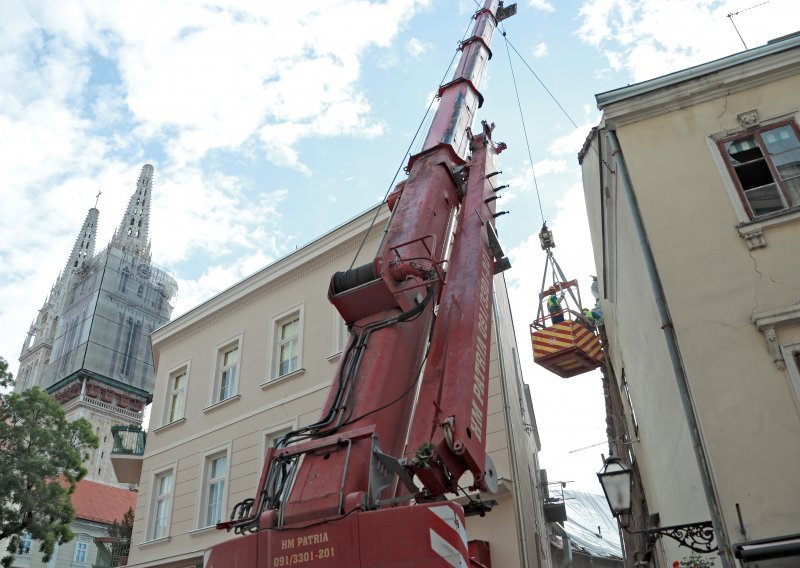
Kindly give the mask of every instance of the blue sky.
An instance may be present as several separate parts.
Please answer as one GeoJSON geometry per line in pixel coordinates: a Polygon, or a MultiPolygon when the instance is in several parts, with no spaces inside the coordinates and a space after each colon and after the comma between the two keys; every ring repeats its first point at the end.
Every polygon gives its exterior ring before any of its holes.
{"type": "MultiPolygon", "coordinates": [[[[254,1],[147,0],[117,4],[95,0],[70,0],[64,3],[21,1],[0,3],[0,144],[4,173],[0,194],[4,217],[0,230],[0,351],[14,370],[25,333],[65,261],[81,223],[101,189],[98,247],[110,241],[144,162],[156,167],[151,228],[154,261],[172,271],[180,286],[176,315],[373,205],[384,195],[477,4],[468,0],[306,1],[288,5],[254,1]]],[[[794,0],[681,1],[621,0],[520,0],[518,14],[503,24],[509,40],[570,115],[573,125],[514,53],[511,57],[546,221],[556,230],[557,258],[567,273],[587,286],[593,269],[576,156],[587,133],[600,120],[593,95],[745,49],[727,14],[740,11],[733,20],[749,48],[796,30],[800,7],[794,0]]],[[[507,275],[526,380],[532,387],[543,446],[542,459],[552,479],[575,480],[575,489],[594,488],[602,448],[568,452],[604,440],[601,388],[596,374],[565,381],[532,366],[526,324],[534,317],[543,261],[536,234],[542,223],[503,36],[496,34],[479,118],[496,123],[495,138],[510,145],[501,158],[504,182],[511,185],[498,205],[512,213],[499,219],[499,233],[514,267],[507,275]]]]}

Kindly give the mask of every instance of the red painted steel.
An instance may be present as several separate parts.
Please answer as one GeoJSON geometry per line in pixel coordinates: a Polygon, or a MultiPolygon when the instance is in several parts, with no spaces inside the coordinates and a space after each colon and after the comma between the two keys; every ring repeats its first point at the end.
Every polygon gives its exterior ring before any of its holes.
{"type": "Polygon", "coordinates": [[[313,567],[417,566],[422,567],[469,566],[469,558],[462,506],[444,501],[424,502],[458,488],[455,484],[465,471],[472,471],[475,488],[488,489],[485,450],[489,356],[492,322],[492,286],[495,261],[489,249],[487,230],[494,225],[494,192],[487,174],[495,171],[494,158],[505,146],[492,143],[490,126],[473,136],[470,130],[481,96],[478,91],[490,53],[488,46],[496,24],[497,0],[488,0],[476,14],[472,37],[462,44],[462,56],[452,81],[440,88],[441,101],[422,151],[409,160],[408,175],[391,196],[392,219],[371,267],[362,267],[331,283],[329,298],[351,328],[351,338],[342,357],[319,422],[310,430],[297,431],[297,442],[269,451],[255,500],[242,503],[239,518],[218,526],[253,533],[212,548],[207,566],[218,568],[249,565],[270,568],[299,565],[313,567]],[[415,495],[378,461],[378,455],[418,457],[430,447],[426,460],[400,466],[417,475],[426,490],[415,495]],[[279,491],[275,483],[293,462],[298,465],[292,483],[279,491]],[[456,170],[463,165],[469,170],[465,185],[457,178],[456,170]],[[453,226],[458,228],[449,248],[453,226]]]}
{"type": "Polygon", "coordinates": [[[473,473],[474,487],[487,490],[484,478],[486,474],[485,429],[487,414],[489,362],[492,324],[492,298],[494,263],[488,248],[487,225],[494,225],[494,201],[484,202],[492,193],[492,187],[485,174],[495,172],[494,158],[497,152],[488,127],[482,133],[473,137],[468,186],[459,217],[458,230],[451,254],[448,271],[451,275],[443,289],[436,328],[433,333],[415,418],[409,438],[407,457],[412,459],[423,444],[432,443],[436,449],[429,459],[414,471],[433,495],[457,491],[459,478],[467,469],[473,473]]]}
{"type": "Polygon", "coordinates": [[[469,566],[469,553],[463,511],[459,505],[447,502],[437,502],[408,507],[386,508],[373,511],[356,510],[347,515],[319,523],[311,523],[306,526],[281,529],[268,529],[223,543],[212,548],[205,562],[205,568],[249,567],[253,566],[281,568],[295,566],[322,568],[381,568],[385,567],[448,568],[455,566],[469,566]]]}

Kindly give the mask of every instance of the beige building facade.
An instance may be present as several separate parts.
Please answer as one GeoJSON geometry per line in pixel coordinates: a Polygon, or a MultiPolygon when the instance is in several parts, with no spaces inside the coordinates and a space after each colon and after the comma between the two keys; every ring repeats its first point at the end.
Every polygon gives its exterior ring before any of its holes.
{"type": "MultiPolygon", "coordinates": [[[[371,222],[376,214],[374,208],[270,265],[157,330],[152,336],[156,383],[146,448],[138,466],[129,470],[140,482],[129,566],[162,566],[177,567],[202,565],[204,551],[212,545],[238,536],[214,529],[215,522],[228,518],[235,503],[255,496],[266,451],[277,437],[296,427],[313,423],[318,419],[346,339],[345,325],[326,297],[332,273],[371,260],[382,235],[389,211],[381,210],[374,226],[371,222]]],[[[468,537],[489,541],[493,566],[550,567],[547,524],[544,519],[537,458],[539,442],[529,394],[522,380],[503,274],[495,277],[495,321],[492,350],[487,446],[501,480],[498,494],[481,496],[498,502],[485,517],[468,517],[468,537]]],[[[124,469],[137,460],[135,456],[124,456],[114,464],[124,469]]]]}
{"type": "MultiPolygon", "coordinates": [[[[714,520],[720,553],[703,556],[725,566],[800,566],[800,299],[800,97],[800,37],[794,36],[673,74],[597,95],[603,121],[589,136],[580,155],[585,194],[604,313],[610,388],[610,435],[619,455],[636,470],[633,530],[714,520]]],[[[629,563],[643,559],[646,565],[664,567],[689,555],[667,536],[649,544],[641,537],[625,539],[629,563]]]]}

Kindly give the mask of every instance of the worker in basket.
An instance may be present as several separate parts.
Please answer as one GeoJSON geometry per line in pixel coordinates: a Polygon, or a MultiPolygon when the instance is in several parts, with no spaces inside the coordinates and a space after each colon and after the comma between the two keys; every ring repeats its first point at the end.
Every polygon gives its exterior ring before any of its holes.
{"type": "Polygon", "coordinates": [[[564,313],[561,304],[564,298],[564,294],[559,295],[558,297],[556,288],[553,286],[546,291],[550,294],[547,299],[547,307],[551,320],[552,324],[557,324],[564,321],[564,313]]]}

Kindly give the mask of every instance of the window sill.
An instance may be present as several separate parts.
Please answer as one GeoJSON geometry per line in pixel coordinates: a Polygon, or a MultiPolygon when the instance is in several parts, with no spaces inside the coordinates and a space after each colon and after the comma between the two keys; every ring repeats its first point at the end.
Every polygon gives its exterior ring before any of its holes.
{"type": "Polygon", "coordinates": [[[763,233],[763,229],[800,220],[800,207],[795,207],[790,209],[772,214],[768,216],[751,221],[741,223],[736,227],[740,236],[745,239],[750,250],[766,247],[767,243],[763,233]]]}
{"type": "Polygon", "coordinates": [[[275,384],[283,382],[290,379],[304,374],[306,370],[303,368],[299,368],[299,369],[281,376],[270,379],[259,385],[262,390],[267,388],[275,384]]]}
{"type": "Polygon", "coordinates": [[[334,353],[325,358],[327,359],[325,360],[332,362],[337,360],[341,357],[342,353],[341,351],[338,352],[334,353]]]}
{"type": "Polygon", "coordinates": [[[220,407],[232,402],[240,399],[241,395],[238,394],[223,400],[215,403],[202,409],[204,413],[210,412],[220,407]]]}
{"type": "Polygon", "coordinates": [[[209,533],[216,530],[216,525],[211,525],[209,526],[195,529],[191,530],[188,534],[192,537],[199,536],[209,533]]]}
{"type": "Polygon", "coordinates": [[[145,548],[154,545],[171,542],[171,536],[167,536],[162,538],[145,541],[135,545],[140,548],[145,548]]]}
{"type": "Polygon", "coordinates": [[[185,417],[184,417],[167,424],[165,424],[154,430],[153,429],[153,433],[159,433],[172,427],[183,423],[186,421],[185,417]]]}

